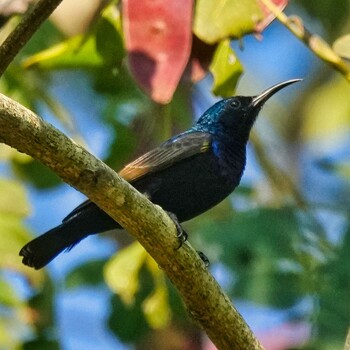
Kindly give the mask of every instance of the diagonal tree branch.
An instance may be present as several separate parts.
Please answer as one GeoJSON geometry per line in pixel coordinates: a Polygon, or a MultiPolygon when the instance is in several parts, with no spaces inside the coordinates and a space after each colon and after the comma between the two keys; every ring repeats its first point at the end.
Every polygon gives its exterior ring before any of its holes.
{"type": "Polygon", "coordinates": [[[274,15],[282,24],[300,40],[318,57],[326,63],[342,74],[347,81],[350,82],[350,67],[330,46],[327,42],[326,42],[319,36],[310,32],[304,25],[302,21],[299,17],[293,16],[288,16],[270,0],[260,0],[274,15]]]}
{"type": "Polygon", "coordinates": [[[184,244],[182,248],[177,250],[178,243],[174,224],[161,208],[154,205],[105,164],[52,126],[24,107],[7,97],[0,94],[0,141],[20,151],[28,154],[47,166],[60,176],[63,180],[86,195],[112,217],[116,220],[142,244],[168,276],[179,291],[192,317],[199,323],[219,349],[263,349],[245,322],[212,276],[207,270],[197,254],[189,244],[184,244]]]}
{"type": "Polygon", "coordinates": [[[17,54],[25,45],[42,24],[51,14],[62,1],[63,0],[40,0],[34,5],[29,7],[22,19],[15,29],[13,30],[0,47],[0,76],[2,76],[5,71],[17,54]]]}

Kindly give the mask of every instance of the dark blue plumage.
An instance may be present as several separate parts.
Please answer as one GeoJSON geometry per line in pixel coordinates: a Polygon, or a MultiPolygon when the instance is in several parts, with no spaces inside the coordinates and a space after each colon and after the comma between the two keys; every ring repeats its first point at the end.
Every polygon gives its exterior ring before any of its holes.
{"type": "MultiPolygon", "coordinates": [[[[245,167],[246,159],[246,146],[250,131],[260,110],[269,97],[281,89],[300,80],[296,79],[277,84],[256,97],[247,97],[241,96],[224,99],[215,104],[205,112],[191,129],[170,139],[126,166],[120,171],[120,175],[128,181],[137,189],[148,196],[151,201],[159,205],[165,210],[176,215],[179,222],[186,221],[201,214],[216,205],[233,192],[239,183],[245,167]]],[[[62,251],[72,247],[88,235],[102,232],[116,228],[121,228],[119,224],[112,219],[93,203],[86,201],[75,209],[63,220],[62,224],[33,240],[23,247],[19,254],[23,257],[23,263],[37,269],[43,267],[62,251]]]]}

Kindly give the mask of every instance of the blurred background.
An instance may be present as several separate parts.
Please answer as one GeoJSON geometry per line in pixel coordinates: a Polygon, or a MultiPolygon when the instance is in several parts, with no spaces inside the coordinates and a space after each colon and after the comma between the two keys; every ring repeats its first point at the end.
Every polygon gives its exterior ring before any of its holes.
{"type": "MultiPolygon", "coordinates": [[[[227,8],[211,17],[211,1],[182,1],[180,10],[168,1],[169,11],[149,13],[146,19],[161,32],[156,21],[160,12],[167,20],[176,14],[181,41],[162,64],[157,61],[159,46],[146,47],[158,72],[151,84],[147,78],[147,64],[132,51],[145,41],[136,31],[135,19],[150,2],[136,5],[133,1],[103,1],[80,2],[65,0],[20,53],[0,82],[0,91],[23,104],[67,134],[117,170],[138,155],[188,127],[220,97],[234,94],[255,95],[274,84],[287,79],[300,78],[304,80],[273,97],[260,114],[249,142],[247,166],[240,187],[225,201],[207,213],[185,224],[191,245],[207,255],[211,263],[209,268],[267,349],[342,349],[350,322],[350,86],[343,76],[319,59],[277,20],[268,25],[270,18],[252,5],[245,14],[239,6],[236,13],[245,22],[237,28],[226,27],[232,21],[227,8]],[[257,10],[263,26],[259,28],[247,19],[257,10]],[[211,28],[220,28],[213,38],[211,28]],[[195,36],[191,35],[192,17],[195,36]]],[[[214,349],[213,345],[189,318],[176,290],[155,263],[126,232],[114,232],[88,237],[67,254],[60,254],[45,270],[35,271],[23,266],[18,255],[20,248],[31,239],[58,224],[84,197],[35,160],[0,143],[0,349],[214,349]]],[[[333,43],[348,34],[350,26],[350,3],[346,0],[296,0],[288,3],[284,13],[299,16],[310,31],[333,43]]],[[[31,1],[0,1],[1,41],[15,26],[31,1]]],[[[288,1],[274,1],[282,9],[288,1]]],[[[237,6],[237,1],[232,0],[224,6],[237,6]]],[[[165,35],[163,41],[176,40],[165,35]]]]}

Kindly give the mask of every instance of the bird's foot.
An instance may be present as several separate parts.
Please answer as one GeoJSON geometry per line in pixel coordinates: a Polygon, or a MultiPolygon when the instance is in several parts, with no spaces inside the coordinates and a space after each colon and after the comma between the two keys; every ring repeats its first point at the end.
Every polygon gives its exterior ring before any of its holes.
{"type": "Polygon", "coordinates": [[[205,267],[209,267],[210,263],[209,259],[208,258],[203,252],[199,251],[197,251],[197,252],[199,256],[203,262],[205,266],[205,267]]]}
{"type": "Polygon", "coordinates": [[[177,216],[173,213],[171,212],[167,212],[168,216],[171,218],[175,225],[177,231],[177,235],[179,242],[179,246],[175,249],[180,249],[183,244],[183,243],[187,241],[188,235],[186,231],[183,228],[178,220],[177,216]]]}

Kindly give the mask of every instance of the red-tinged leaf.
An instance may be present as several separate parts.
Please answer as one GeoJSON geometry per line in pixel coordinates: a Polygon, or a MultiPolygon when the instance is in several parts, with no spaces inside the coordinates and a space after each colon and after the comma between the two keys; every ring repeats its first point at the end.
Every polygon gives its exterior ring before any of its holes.
{"type": "Polygon", "coordinates": [[[21,14],[25,12],[32,1],[33,0],[12,0],[10,1],[0,1],[0,15],[6,17],[17,14],[21,14]]]}
{"type": "Polygon", "coordinates": [[[168,103],[171,99],[187,64],[190,55],[192,36],[191,28],[192,24],[192,20],[193,0],[179,0],[175,1],[161,0],[123,0],[123,22],[126,45],[130,67],[134,77],[143,90],[150,95],[153,100],[159,103],[168,103]]]}
{"type": "Polygon", "coordinates": [[[0,0],[0,27],[1,27],[6,23],[9,18],[15,15],[19,14],[23,14],[27,9],[32,1],[33,0],[14,0],[2,1],[0,0]]]}
{"type": "MultiPolygon", "coordinates": [[[[255,28],[257,33],[260,33],[276,18],[261,0],[258,0],[258,3],[263,13],[264,17],[261,21],[259,21],[255,28]]],[[[288,0],[271,0],[271,1],[278,9],[282,11],[288,4],[288,0]]]]}

